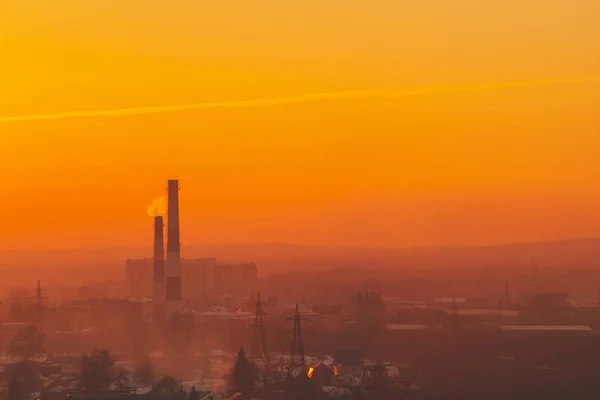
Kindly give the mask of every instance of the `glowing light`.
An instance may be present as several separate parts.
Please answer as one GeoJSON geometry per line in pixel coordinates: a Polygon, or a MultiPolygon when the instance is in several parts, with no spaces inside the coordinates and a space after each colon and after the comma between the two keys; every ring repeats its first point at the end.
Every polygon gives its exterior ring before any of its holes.
{"type": "Polygon", "coordinates": [[[307,375],[309,378],[313,378],[312,377],[314,371],[314,368],[312,367],[310,367],[308,371],[307,375]]]}

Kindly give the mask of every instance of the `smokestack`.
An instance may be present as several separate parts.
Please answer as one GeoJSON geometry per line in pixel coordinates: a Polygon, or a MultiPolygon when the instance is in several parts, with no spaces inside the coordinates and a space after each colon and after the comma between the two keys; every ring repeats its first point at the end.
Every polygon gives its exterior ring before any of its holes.
{"type": "Polygon", "coordinates": [[[181,278],[180,255],[180,239],[179,216],[179,195],[178,197],[179,185],[178,180],[168,180],[168,207],[167,240],[166,289],[166,298],[170,313],[176,311],[181,305],[182,295],[181,278]]]}
{"type": "Polygon", "coordinates": [[[164,224],[162,216],[156,216],[154,219],[154,252],[153,259],[154,263],[153,296],[153,300],[157,310],[163,307],[166,299],[165,292],[165,276],[164,231],[164,224]]]}

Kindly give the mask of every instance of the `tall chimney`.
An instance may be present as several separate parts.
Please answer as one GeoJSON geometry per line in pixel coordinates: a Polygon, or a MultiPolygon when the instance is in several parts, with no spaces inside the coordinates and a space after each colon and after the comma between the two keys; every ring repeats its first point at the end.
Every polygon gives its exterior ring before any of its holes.
{"type": "Polygon", "coordinates": [[[179,216],[179,195],[178,197],[179,185],[178,180],[168,180],[168,207],[167,240],[166,287],[166,298],[170,314],[180,308],[182,297],[181,279],[180,254],[180,239],[179,216]]]}
{"type": "Polygon", "coordinates": [[[165,292],[165,268],[164,227],[163,216],[156,216],[154,219],[154,247],[153,262],[154,266],[153,281],[153,301],[155,306],[155,310],[157,313],[161,312],[166,299],[165,292]]]}

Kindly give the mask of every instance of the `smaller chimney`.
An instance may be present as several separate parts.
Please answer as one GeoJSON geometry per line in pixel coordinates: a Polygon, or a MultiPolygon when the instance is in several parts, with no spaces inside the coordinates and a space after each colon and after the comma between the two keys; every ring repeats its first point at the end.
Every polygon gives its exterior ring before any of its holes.
{"type": "Polygon", "coordinates": [[[157,308],[162,308],[166,302],[165,289],[165,257],[164,234],[164,224],[162,216],[156,216],[154,219],[154,243],[153,266],[154,269],[153,274],[153,302],[157,308]]]}

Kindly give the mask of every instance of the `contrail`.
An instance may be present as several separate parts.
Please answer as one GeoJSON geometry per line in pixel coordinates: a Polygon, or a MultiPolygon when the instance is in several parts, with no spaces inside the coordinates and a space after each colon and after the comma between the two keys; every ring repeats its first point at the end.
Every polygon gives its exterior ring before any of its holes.
{"type": "Polygon", "coordinates": [[[453,86],[424,88],[401,91],[349,91],[309,94],[293,96],[231,101],[197,103],[193,104],[135,107],[115,109],[62,112],[57,113],[16,116],[0,116],[0,123],[23,122],[44,120],[101,117],[113,117],[133,115],[149,114],[207,109],[261,107],[272,105],[277,105],[341,99],[370,98],[395,98],[455,92],[470,92],[489,91],[516,88],[523,88],[567,84],[600,83],[600,78],[592,79],[562,80],[553,80],[529,82],[520,82],[465,86],[453,86]]]}

